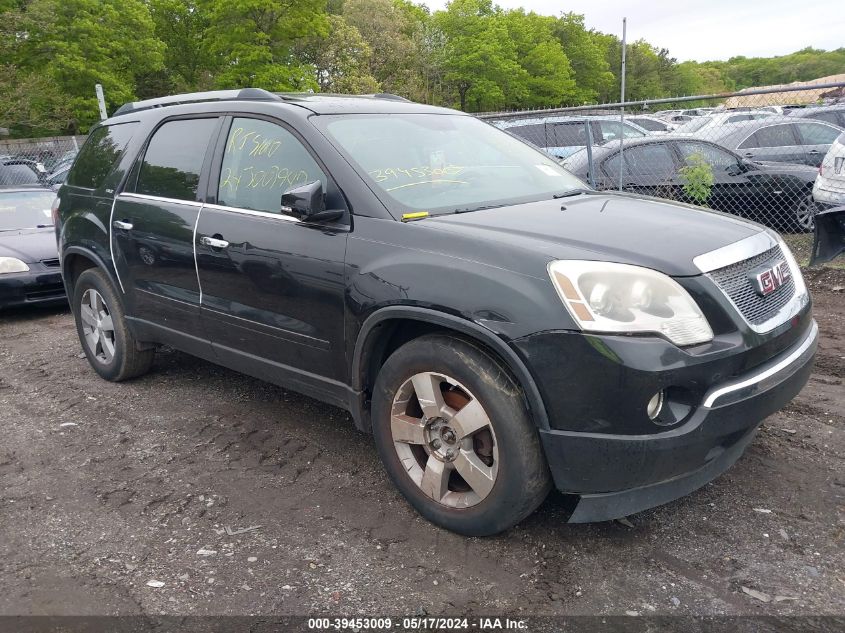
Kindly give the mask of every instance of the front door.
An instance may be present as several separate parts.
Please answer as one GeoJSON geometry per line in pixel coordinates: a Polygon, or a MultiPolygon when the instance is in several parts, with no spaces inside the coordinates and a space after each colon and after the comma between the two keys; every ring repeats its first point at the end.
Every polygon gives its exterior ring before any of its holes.
{"type": "Polygon", "coordinates": [[[344,303],[344,261],[349,221],[348,212],[337,224],[311,224],[281,212],[281,195],[290,188],[318,180],[323,183],[328,208],[345,208],[342,195],[303,143],[291,130],[276,122],[258,118],[234,117],[221,141],[208,197],[217,203],[204,205],[196,231],[197,266],[202,292],[202,319],[219,360],[229,367],[330,399],[346,377],[343,341],[344,303]]]}
{"type": "Polygon", "coordinates": [[[757,161],[768,161],[794,163],[805,163],[805,154],[794,123],[768,125],[759,129],[740,143],[736,152],[746,159],[757,161]]]}
{"type": "Polygon", "coordinates": [[[198,196],[203,165],[219,123],[219,117],[169,120],[164,123],[153,133],[140,161],[136,164],[123,191],[116,197],[111,220],[111,231],[115,263],[127,300],[129,316],[173,330],[193,334],[198,330],[200,295],[193,250],[193,234],[201,206],[198,196]]]}

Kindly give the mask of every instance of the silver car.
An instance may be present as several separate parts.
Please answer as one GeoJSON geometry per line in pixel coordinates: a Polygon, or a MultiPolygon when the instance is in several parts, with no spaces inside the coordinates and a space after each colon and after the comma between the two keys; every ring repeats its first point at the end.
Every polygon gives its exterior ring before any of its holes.
{"type": "Polygon", "coordinates": [[[831,145],[843,130],[837,126],[821,121],[783,116],[772,116],[763,119],[748,121],[706,129],[700,134],[694,135],[715,142],[734,151],[749,160],[800,163],[818,167],[831,145]]]}
{"type": "Polygon", "coordinates": [[[816,203],[821,207],[845,205],[845,133],[842,133],[831,146],[822,163],[814,184],[813,197],[816,203]]]}

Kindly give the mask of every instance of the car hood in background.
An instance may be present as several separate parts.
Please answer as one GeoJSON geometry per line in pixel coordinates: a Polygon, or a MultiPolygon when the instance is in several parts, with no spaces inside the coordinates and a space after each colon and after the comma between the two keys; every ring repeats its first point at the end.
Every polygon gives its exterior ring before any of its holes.
{"type": "Polygon", "coordinates": [[[26,263],[32,263],[47,259],[54,259],[58,257],[58,253],[55,233],[52,227],[37,229],[27,229],[0,231],[0,257],[14,257],[26,263]]]}
{"type": "MultiPolygon", "coordinates": [[[[510,206],[467,213],[440,216],[423,222],[433,228],[463,233],[465,236],[542,253],[552,259],[582,259],[607,261],[645,266],[675,276],[693,276],[701,272],[693,263],[693,258],[763,231],[762,227],[731,216],[690,206],[628,194],[589,193],[575,197],[510,206]]],[[[491,244],[490,257],[495,257],[495,244],[491,244]]]]}

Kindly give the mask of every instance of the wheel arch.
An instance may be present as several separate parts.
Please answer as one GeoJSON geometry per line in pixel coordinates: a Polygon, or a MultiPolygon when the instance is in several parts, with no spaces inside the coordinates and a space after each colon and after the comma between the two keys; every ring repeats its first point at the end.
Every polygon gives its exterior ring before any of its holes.
{"type": "Polygon", "coordinates": [[[81,273],[85,270],[92,268],[101,268],[111,280],[112,277],[109,268],[100,256],[88,249],[77,246],[73,246],[65,249],[62,254],[62,258],[61,267],[63,280],[68,297],[72,297],[73,289],[75,283],[81,273]]]}
{"type": "MultiPolygon", "coordinates": [[[[353,390],[367,398],[372,389],[379,370],[392,352],[411,340],[427,334],[440,333],[455,336],[479,347],[503,366],[522,389],[530,417],[538,428],[545,429],[550,428],[544,404],[534,380],[524,363],[507,344],[490,330],[471,321],[452,315],[434,310],[410,306],[391,306],[379,310],[370,315],[361,326],[353,353],[351,382],[353,390]]],[[[361,406],[360,415],[355,416],[357,427],[366,432],[371,432],[372,427],[369,406],[361,406]]]]}

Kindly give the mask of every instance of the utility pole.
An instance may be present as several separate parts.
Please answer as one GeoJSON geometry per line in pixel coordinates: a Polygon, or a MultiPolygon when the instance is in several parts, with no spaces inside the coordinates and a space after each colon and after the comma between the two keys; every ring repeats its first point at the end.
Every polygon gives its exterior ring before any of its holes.
{"type": "MultiPolygon", "coordinates": [[[[622,33],[621,70],[621,93],[620,104],[625,102],[626,61],[626,18],[623,16],[622,33]]],[[[619,183],[618,187],[620,191],[623,189],[623,179],[625,170],[624,153],[624,104],[620,110],[620,166],[619,183]]]]}
{"type": "Polygon", "coordinates": [[[95,86],[95,91],[98,102],[99,109],[100,115],[100,119],[104,120],[108,118],[104,97],[103,89],[101,84],[97,83],[95,86]]]}

